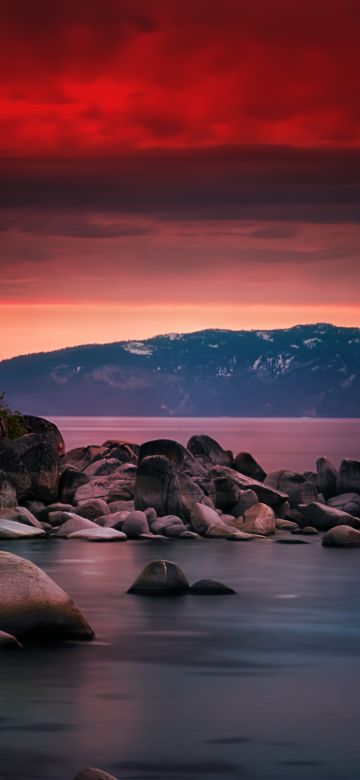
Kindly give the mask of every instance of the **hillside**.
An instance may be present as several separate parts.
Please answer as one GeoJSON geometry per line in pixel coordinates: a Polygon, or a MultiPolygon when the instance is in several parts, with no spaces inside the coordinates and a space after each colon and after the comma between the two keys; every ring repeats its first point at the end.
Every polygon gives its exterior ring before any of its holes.
{"type": "Polygon", "coordinates": [[[206,330],[188,334],[168,334],[141,341],[126,341],[103,345],[89,345],[18,357],[0,362],[0,385],[12,407],[31,413],[54,415],[121,415],[258,416],[290,416],[359,417],[360,401],[360,329],[338,327],[327,324],[297,326],[283,330],[248,331],[206,330]]]}

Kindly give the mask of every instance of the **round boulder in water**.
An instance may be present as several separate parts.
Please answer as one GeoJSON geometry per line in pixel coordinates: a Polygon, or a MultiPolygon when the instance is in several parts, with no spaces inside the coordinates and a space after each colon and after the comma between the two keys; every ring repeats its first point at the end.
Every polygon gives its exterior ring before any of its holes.
{"type": "Polygon", "coordinates": [[[190,590],[191,594],[196,595],[231,595],[236,594],[236,591],[232,588],[216,580],[210,579],[203,579],[196,582],[191,586],[190,590]]]}
{"type": "Polygon", "coordinates": [[[189,583],[185,574],[175,563],[165,560],[156,560],[151,562],[145,567],[129,589],[128,592],[133,594],[154,596],[155,595],[181,595],[189,591],[189,583]]]}
{"type": "Polygon", "coordinates": [[[49,641],[69,639],[84,640],[93,639],[94,633],[84,617],[68,596],[55,582],[33,563],[25,559],[7,552],[0,552],[0,623],[1,629],[20,638],[27,636],[38,640],[49,641]]]}
{"type": "Polygon", "coordinates": [[[333,528],[326,532],[322,541],[322,545],[326,547],[360,547],[360,531],[353,528],[347,525],[342,525],[333,528]]]}

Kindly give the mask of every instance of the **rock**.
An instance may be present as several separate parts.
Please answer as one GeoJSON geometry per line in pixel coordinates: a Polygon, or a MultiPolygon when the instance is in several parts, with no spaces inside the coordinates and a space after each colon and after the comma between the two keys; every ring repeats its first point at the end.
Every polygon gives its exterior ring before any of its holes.
{"type": "Polygon", "coordinates": [[[341,510],[350,514],[353,516],[360,518],[360,495],[356,493],[347,493],[343,494],[340,494],[328,500],[328,505],[341,510]]]}
{"type": "Polygon", "coordinates": [[[225,511],[236,505],[240,498],[241,490],[234,480],[228,476],[219,477],[215,478],[213,482],[215,490],[215,507],[225,511]]]}
{"type": "Polygon", "coordinates": [[[282,519],[277,518],[275,523],[276,525],[276,529],[281,530],[286,530],[291,531],[295,530],[299,528],[298,524],[295,522],[290,520],[282,519]]]}
{"type": "Polygon", "coordinates": [[[227,510],[231,514],[235,517],[239,517],[241,514],[242,516],[247,509],[257,503],[259,499],[254,491],[250,489],[245,490],[240,490],[239,498],[235,504],[227,510]]]}
{"type": "Polygon", "coordinates": [[[18,503],[17,494],[15,484],[8,476],[4,471],[0,470],[0,509],[3,509],[15,507],[18,503]]]}
{"type": "Polygon", "coordinates": [[[134,511],[135,507],[134,500],[118,500],[107,503],[111,513],[122,511],[127,511],[129,512],[134,511]]]}
{"type": "Polygon", "coordinates": [[[221,515],[221,521],[226,524],[225,525],[229,526],[234,529],[242,531],[243,530],[244,520],[243,516],[238,516],[240,517],[236,518],[231,515],[221,515]]]}
{"type": "Polygon", "coordinates": [[[142,510],[152,506],[160,517],[170,514],[176,514],[184,520],[189,519],[192,505],[204,499],[205,495],[201,487],[184,473],[178,473],[174,465],[165,456],[150,456],[143,459],[139,464],[135,487],[135,505],[137,509],[142,510]]]}
{"type": "Polygon", "coordinates": [[[0,552],[0,624],[3,630],[15,635],[19,639],[29,637],[45,640],[66,639],[89,640],[93,638],[94,633],[84,617],[75,606],[68,596],[56,583],[39,568],[28,560],[6,552],[0,552]]]}
{"type": "Polygon", "coordinates": [[[54,513],[59,512],[64,512],[74,514],[74,508],[71,504],[67,504],[60,502],[55,502],[50,504],[39,511],[36,515],[37,519],[41,522],[48,522],[48,518],[54,513]]]}
{"type": "Polygon", "coordinates": [[[107,452],[107,448],[96,445],[90,445],[88,446],[82,446],[71,450],[65,454],[63,460],[64,464],[74,466],[83,471],[92,463],[103,458],[107,452]]]}
{"type": "Polygon", "coordinates": [[[3,631],[0,631],[0,650],[13,650],[22,649],[22,644],[13,635],[3,631]]]}
{"type": "Polygon", "coordinates": [[[258,481],[263,482],[267,475],[263,468],[259,464],[250,453],[246,452],[239,452],[235,458],[234,463],[234,468],[241,473],[258,481]]]}
{"type": "MultiPolygon", "coordinates": [[[[152,522],[151,527],[152,532],[156,534],[164,531],[168,526],[177,525],[183,522],[181,520],[177,515],[167,515],[163,517],[159,517],[154,521],[152,522]]],[[[183,527],[184,531],[184,524],[183,527]]]]}
{"type": "Polygon", "coordinates": [[[74,504],[80,504],[94,498],[102,498],[109,503],[119,500],[127,500],[133,498],[134,492],[134,480],[120,479],[112,475],[94,477],[90,482],[79,487],[74,494],[74,504]]]}
{"type": "Polygon", "coordinates": [[[310,503],[317,500],[317,496],[318,492],[315,484],[305,479],[304,475],[285,470],[272,472],[265,478],[265,484],[279,490],[288,495],[291,506],[296,507],[302,504],[310,503]]]}
{"type": "Polygon", "coordinates": [[[59,456],[63,455],[65,451],[65,443],[62,434],[55,424],[46,419],[31,415],[27,415],[21,414],[22,420],[28,433],[32,433],[39,434],[51,444],[59,456]]]}
{"type": "Polygon", "coordinates": [[[305,535],[319,535],[319,531],[315,528],[311,526],[306,526],[303,528],[299,528],[298,526],[290,533],[294,534],[305,535]]]}
{"type": "Polygon", "coordinates": [[[233,595],[237,592],[232,588],[216,580],[210,579],[203,579],[194,583],[190,588],[190,593],[193,595],[208,595],[212,596],[219,595],[233,595]]]}
{"type": "Polygon", "coordinates": [[[95,520],[96,524],[102,527],[108,527],[113,528],[117,530],[121,530],[127,517],[128,517],[130,513],[126,511],[119,511],[121,512],[111,513],[100,517],[95,520]]]}
{"type": "Polygon", "coordinates": [[[322,493],[326,499],[336,495],[337,489],[337,478],[338,474],[335,467],[327,457],[321,457],[316,460],[317,475],[317,479],[320,493],[322,493]]]}
{"type": "Polygon", "coordinates": [[[175,538],[180,536],[184,531],[184,525],[181,520],[180,523],[175,523],[167,526],[164,530],[165,535],[166,537],[175,538]]]}
{"type": "Polygon", "coordinates": [[[79,516],[75,514],[70,515],[70,512],[67,520],[59,526],[58,530],[56,530],[54,535],[61,538],[67,538],[71,534],[75,532],[84,530],[93,529],[97,527],[94,522],[87,519],[79,516]]]}
{"type": "Polygon", "coordinates": [[[29,510],[38,520],[38,514],[45,509],[45,504],[42,502],[34,500],[25,500],[22,502],[22,506],[29,510]]]}
{"type": "Polygon", "coordinates": [[[194,531],[202,535],[206,535],[210,528],[217,526],[222,526],[228,534],[229,530],[225,523],[224,524],[216,510],[199,502],[194,504],[191,510],[190,522],[193,530],[194,531]]]}
{"type": "Polygon", "coordinates": [[[155,560],[148,564],[142,571],[127,592],[142,595],[180,595],[189,591],[189,583],[183,571],[174,563],[164,560],[155,560]]]}
{"type": "Polygon", "coordinates": [[[75,780],[118,780],[114,776],[100,769],[88,767],[78,772],[74,779],[75,780]]]}
{"type": "Polygon", "coordinates": [[[244,518],[243,531],[254,534],[268,535],[275,533],[276,526],[275,523],[275,514],[271,507],[259,502],[259,503],[246,510],[244,514],[244,518]]]}
{"type": "Polygon", "coordinates": [[[255,492],[259,502],[265,503],[278,511],[278,508],[288,499],[287,495],[279,490],[274,488],[267,484],[253,479],[232,469],[225,467],[215,466],[211,469],[210,475],[214,479],[220,476],[229,476],[234,480],[241,490],[247,490],[249,489],[255,492]]]}
{"type": "Polygon", "coordinates": [[[122,529],[128,538],[132,539],[137,538],[141,534],[145,533],[149,533],[149,525],[145,513],[141,511],[135,510],[132,512],[130,512],[124,522],[122,529]]]}
{"type": "Polygon", "coordinates": [[[10,520],[37,528],[42,528],[41,523],[37,519],[29,510],[24,507],[15,507],[14,509],[10,509],[0,510],[0,519],[6,519],[10,520]]]}
{"type": "Polygon", "coordinates": [[[96,526],[95,528],[90,529],[90,528],[73,532],[66,537],[69,539],[77,539],[95,542],[122,542],[127,540],[126,534],[113,528],[96,526]]]}
{"type": "Polygon", "coordinates": [[[305,540],[297,537],[291,536],[283,536],[285,537],[280,537],[275,539],[276,544],[277,543],[286,544],[308,544],[310,543],[305,540]]]}
{"type": "Polygon", "coordinates": [[[59,479],[58,488],[58,496],[61,501],[67,503],[72,503],[74,499],[74,496],[78,488],[89,482],[89,477],[77,467],[68,465],[62,472],[59,479]]]}
{"type": "Polygon", "coordinates": [[[155,509],[151,507],[149,507],[144,510],[144,512],[146,516],[150,527],[152,523],[156,521],[157,517],[157,514],[155,509]]]}
{"type": "MultiPolygon", "coordinates": [[[[175,471],[189,476],[197,476],[207,478],[207,470],[201,463],[190,451],[174,440],[166,439],[157,439],[142,444],[140,448],[138,462],[138,469],[141,465],[143,460],[151,456],[164,457],[171,463],[175,471]]],[[[147,505],[152,506],[152,504],[147,505]]]]}
{"type": "Polygon", "coordinates": [[[326,547],[356,547],[360,546],[360,531],[353,528],[347,525],[342,525],[340,526],[334,527],[326,532],[322,540],[322,545],[326,547]]]}
{"type": "Polygon", "coordinates": [[[77,505],[76,510],[76,515],[87,518],[89,520],[95,520],[99,517],[110,513],[109,507],[106,502],[102,499],[91,499],[82,503],[77,505]]]}
{"type": "Polygon", "coordinates": [[[153,542],[167,542],[169,541],[164,535],[160,534],[154,534],[150,532],[148,533],[140,534],[138,538],[140,540],[145,540],[153,542]]]}
{"type": "Polygon", "coordinates": [[[24,498],[39,499],[49,503],[57,497],[57,485],[59,474],[59,457],[51,443],[38,434],[33,433],[25,435],[13,440],[2,438],[0,442],[0,469],[5,470],[9,478],[15,484],[19,504],[24,498]]]}
{"type": "Polygon", "coordinates": [[[180,540],[181,539],[188,540],[199,540],[201,539],[200,535],[192,531],[188,530],[183,530],[179,535],[180,540]]]}
{"type": "Polygon", "coordinates": [[[337,494],[353,492],[360,494],[360,460],[343,459],[340,464],[340,466],[337,481],[337,494]]]}
{"type": "Polygon", "coordinates": [[[114,440],[109,440],[101,446],[105,447],[110,458],[116,458],[121,464],[129,463],[136,464],[137,462],[138,456],[140,449],[139,445],[122,441],[114,440]]]}
{"type": "Polygon", "coordinates": [[[18,540],[44,537],[46,535],[44,530],[40,528],[36,528],[26,524],[6,519],[0,519],[0,539],[18,540]]]}
{"type": "Polygon", "coordinates": [[[121,466],[120,461],[116,458],[104,458],[96,461],[88,466],[84,471],[85,475],[91,480],[94,476],[112,475],[119,471],[121,466]]]}
{"type": "Polygon", "coordinates": [[[342,525],[347,525],[356,528],[360,528],[360,519],[352,516],[347,513],[333,507],[315,502],[310,504],[300,507],[301,513],[301,518],[299,518],[299,525],[302,527],[309,526],[313,526],[319,531],[327,531],[334,527],[342,525]]]}
{"type": "Polygon", "coordinates": [[[231,467],[233,464],[233,453],[230,451],[225,451],[217,441],[206,435],[194,435],[188,440],[187,448],[193,456],[200,460],[200,461],[206,468],[209,465],[222,465],[231,467]]]}

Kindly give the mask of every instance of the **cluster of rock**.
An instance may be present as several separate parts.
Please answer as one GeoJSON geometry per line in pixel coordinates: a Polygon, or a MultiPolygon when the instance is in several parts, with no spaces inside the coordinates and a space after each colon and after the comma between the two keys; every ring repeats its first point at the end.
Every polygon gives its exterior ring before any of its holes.
{"type": "Polygon", "coordinates": [[[278,541],[284,541],[284,531],[288,531],[288,541],[301,542],[295,537],[331,531],[324,544],[358,545],[360,538],[360,461],[343,459],[338,471],[327,458],[318,458],[315,472],[297,473],[287,470],[279,470],[268,474],[249,453],[241,452],[236,455],[223,449],[214,439],[204,435],[192,436],[186,448],[174,440],[158,439],[138,445],[110,439],[103,444],[76,448],[65,454],[61,434],[53,424],[34,418],[26,418],[33,430],[16,440],[0,438],[0,539],[56,537],[94,541],[123,541],[134,539],[166,541],[174,538],[192,540],[202,537],[244,541],[273,537],[278,541]],[[346,525],[352,532],[343,532],[346,525]],[[332,531],[340,525],[342,531],[332,531]]]}

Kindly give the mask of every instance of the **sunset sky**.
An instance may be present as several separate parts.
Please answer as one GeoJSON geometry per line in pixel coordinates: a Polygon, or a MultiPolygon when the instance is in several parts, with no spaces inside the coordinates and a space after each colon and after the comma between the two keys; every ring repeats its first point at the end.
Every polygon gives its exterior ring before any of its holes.
{"type": "Polygon", "coordinates": [[[73,344],[146,337],[160,332],[189,331],[205,327],[244,328],[286,327],[294,323],[323,321],[360,326],[360,191],[359,0],[203,0],[14,0],[0,4],[0,269],[1,327],[0,358],[73,344]]]}

